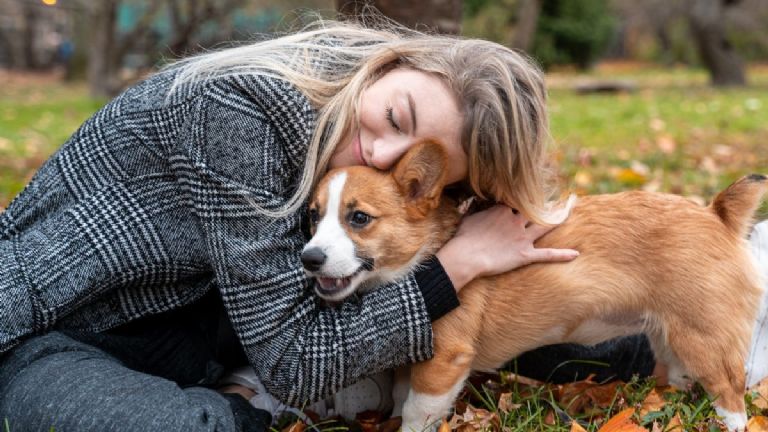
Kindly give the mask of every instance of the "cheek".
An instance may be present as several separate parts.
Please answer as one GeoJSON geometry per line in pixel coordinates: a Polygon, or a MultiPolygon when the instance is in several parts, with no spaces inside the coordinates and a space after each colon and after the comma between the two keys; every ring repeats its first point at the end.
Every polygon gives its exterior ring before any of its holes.
{"type": "Polygon", "coordinates": [[[396,270],[407,264],[420,248],[420,242],[407,220],[403,219],[385,226],[380,225],[356,236],[354,241],[358,247],[359,255],[373,258],[377,269],[387,269],[396,270]]]}

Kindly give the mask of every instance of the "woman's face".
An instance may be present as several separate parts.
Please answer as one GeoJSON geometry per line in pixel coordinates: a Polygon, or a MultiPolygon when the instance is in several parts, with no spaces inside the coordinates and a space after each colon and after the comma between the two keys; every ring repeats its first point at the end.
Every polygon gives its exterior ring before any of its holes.
{"type": "Polygon", "coordinates": [[[358,165],[367,165],[383,170],[391,168],[400,157],[419,140],[426,138],[437,138],[445,147],[449,160],[447,179],[449,184],[464,179],[467,173],[467,159],[460,142],[462,119],[458,106],[449,88],[436,76],[409,68],[397,68],[383,75],[362,93],[360,103],[360,120],[359,129],[353,131],[350,137],[340,144],[330,161],[330,168],[358,165]]]}

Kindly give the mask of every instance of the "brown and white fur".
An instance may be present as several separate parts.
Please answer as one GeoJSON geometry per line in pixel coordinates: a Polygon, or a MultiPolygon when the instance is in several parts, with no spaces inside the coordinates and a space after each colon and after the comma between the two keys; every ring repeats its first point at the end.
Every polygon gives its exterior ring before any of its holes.
{"type": "MultiPolygon", "coordinates": [[[[529,265],[501,275],[477,279],[458,293],[462,305],[434,323],[434,358],[411,367],[410,390],[402,411],[404,431],[421,430],[447,414],[470,371],[495,369],[521,353],[546,344],[569,342],[591,345],[621,335],[643,332],[649,336],[657,359],[670,366],[670,381],[683,386],[687,379],[698,381],[714,399],[717,412],[731,431],[746,428],[744,363],[761,295],[761,286],[745,241],[753,213],[768,185],[766,176],[754,175],[741,179],[719,194],[707,208],[678,196],[637,191],[579,198],[566,222],[535,242],[537,247],[574,248],[581,253],[573,262],[529,265]]],[[[454,233],[461,217],[454,203],[442,197],[446,157],[438,143],[427,141],[413,147],[389,173],[359,166],[331,171],[320,183],[310,205],[314,236],[301,254],[307,271],[321,281],[316,293],[327,300],[339,301],[356,292],[365,291],[409,273],[421,261],[436,252],[454,233]]]]}

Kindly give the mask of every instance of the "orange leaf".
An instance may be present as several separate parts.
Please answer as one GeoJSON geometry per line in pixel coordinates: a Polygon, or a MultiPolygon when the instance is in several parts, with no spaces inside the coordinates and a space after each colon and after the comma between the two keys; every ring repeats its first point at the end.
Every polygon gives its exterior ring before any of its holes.
{"type": "Polygon", "coordinates": [[[306,426],[302,421],[298,420],[297,421],[289,425],[282,430],[282,432],[303,432],[306,428],[306,426]]]}
{"type": "Polygon", "coordinates": [[[571,423],[571,427],[570,432],[587,432],[578,422],[574,421],[571,423]]]}
{"type": "Polygon", "coordinates": [[[750,418],[747,424],[747,430],[750,432],[768,432],[768,417],[762,416],[755,416],[750,418]]]}
{"type": "Polygon", "coordinates": [[[666,432],[682,432],[685,430],[681,420],[677,412],[670,420],[664,430],[666,432]]]}
{"type": "Polygon", "coordinates": [[[451,429],[448,423],[443,419],[438,429],[438,432],[450,432],[451,430],[451,429]]]}
{"type": "Polygon", "coordinates": [[[623,410],[610,419],[597,431],[600,432],[647,432],[647,430],[634,422],[631,418],[635,411],[635,408],[628,408],[623,410]]]}
{"type": "Polygon", "coordinates": [[[660,411],[667,403],[664,399],[662,395],[654,388],[649,393],[643,401],[641,405],[639,413],[641,418],[650,412],[660,411]]]}
{"type": "Polygon", "coordinates": [[[674,153],[676,148],[676,144],[675,140],[671,137],[666,135],[664,135],[657,138],[656,143],[660,151],[665,154],[670,154],[674,153]]]}

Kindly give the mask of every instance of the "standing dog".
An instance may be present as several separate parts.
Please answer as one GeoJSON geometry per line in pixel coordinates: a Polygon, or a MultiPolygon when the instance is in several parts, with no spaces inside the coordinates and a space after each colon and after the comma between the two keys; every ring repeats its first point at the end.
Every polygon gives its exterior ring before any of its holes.
{"type": "MultiPolygon", "coordinates": [[[[459,292],[461,306],[434,323],[434,358],[411,367],[410,390],[403,409],[403,431],[420,430],[447,414],[470,371],[495,369],[519,354],[543,345],[568,342],[592,345],[617,336],[645,332],[658,359],[670,366],[670,381],[683,386],[688,378],[699,382],[714,399],[717,412],[731,431],[746,428],[744,363],[761,295],[761,286],[745,241],[753,213],[768,185],[767,176],[752,175],[738,181],[719,194],[708,207],[701,207],[679,196],[642,192],[629,192],[580,198],[563,224],[537,241],[537,247],[573,248],[581,252],[573,262],[534,264],[500,275],[477,279],[459,292]]],[[[331,171],[320,183],[309,207],[313,237],[301,253],[305,269],[319,280],[316,291],[323,298],[334,302],[409,274],[423,259],[435,253],[454,234],[461,217],[454,202],[442,196],[447,160],[439,143],[428,141],[415,146],[403,156],[390,174],[361,166],[331,171]]]]}

